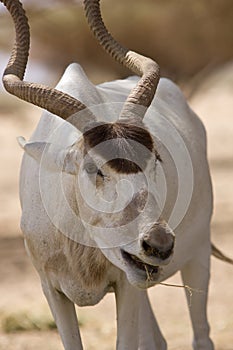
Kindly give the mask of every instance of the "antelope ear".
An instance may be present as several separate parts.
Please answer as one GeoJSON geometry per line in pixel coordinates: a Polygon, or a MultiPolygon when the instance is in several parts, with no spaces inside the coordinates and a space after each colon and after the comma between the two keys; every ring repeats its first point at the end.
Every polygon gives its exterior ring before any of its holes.
{"type": "Polygon", "coordinates": [[[76,149],[72,148],[72,146],[64,149],[58,148],[58,146],[50,143],[44,142],[28,142],[21,136],[17,138],[17,140],[20,146],[26,153],[37,161],[43,167],[51,171],[60,171],[68,173],[73,175],[77,173],[78,169],[78,165],[80,162],[80,152],[76,149]]]}

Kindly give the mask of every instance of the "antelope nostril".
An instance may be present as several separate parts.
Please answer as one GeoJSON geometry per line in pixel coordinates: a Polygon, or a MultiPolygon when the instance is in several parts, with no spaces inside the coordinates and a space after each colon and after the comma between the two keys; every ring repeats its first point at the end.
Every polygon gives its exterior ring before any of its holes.
{"type": "Polygon", "coordinates": [[[147,255],[155,255],[156,252],[157,254],[158,249],[154,247],[151,247],[145,240],[142,242],[142,246],[144,250],[147,255]]]}
{"type": "Polygon", "coordinates": [[[173,232],[166,227],[156,224],[158,225],[154,225],[144,234],[142,242],[142,247],[144,251],[144,252],[147,256],[156,257],[163,260],[167,259],[173,252],[174,245],[175,239],[173,232]]]}
{"type": "Polygon", "coordinates": [[[152,247],[145,241],[142,242],[142,247],[144,251],[145,254],[149,256],[154,256],[163,260],[167,259],[172,254],[174,246],[174,241],[172,244],[166,251],[160,249],[156,247],[152,247]]]}

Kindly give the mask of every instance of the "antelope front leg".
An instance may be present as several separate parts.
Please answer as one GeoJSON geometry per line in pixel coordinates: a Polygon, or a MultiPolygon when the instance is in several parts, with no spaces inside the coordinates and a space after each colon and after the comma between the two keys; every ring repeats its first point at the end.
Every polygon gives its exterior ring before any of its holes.
{"type": "Polygon", "coordinates": [[[140,290],[130,285],[125,277],[116,287],[115,293],[116,295],[117,317],[117,350],[138,350],[139,335],[138,332],[139,319],[140,299],[140,290]]]}
{"type": "Polygon", "coordinates": [[[193,349],[196,350],[214,350],[214,346],[209,336],[209,325],[207,319],[207,305],[208,293],[209,275],[210,246],[209,242],[203,245],[198,251],[196,257],[190,261],[188,263],[181,271],[182,277],[184,284],[188,286],[194,290],[186,290],[186,294],[189,306],[190,315],[194,334],[193,349]]]}
{"type": "Polygon", "coordinates": [[[154,315],[152,310],[148,296],[147,291],[140,291],[140,301],[139,324],[139,350],[166,350],[167,348],[166,342],[161,332],[154,315]]]}
{"type": "Polygon", "coordinates": [[[46,297],[55,321],[64,346],[65,350],[83,350],[83,348],[80,336],[77,318],[74,305],[64,294],[57,291],[48,283],[42,281],[42,285],[43,291],[46,297]]]}

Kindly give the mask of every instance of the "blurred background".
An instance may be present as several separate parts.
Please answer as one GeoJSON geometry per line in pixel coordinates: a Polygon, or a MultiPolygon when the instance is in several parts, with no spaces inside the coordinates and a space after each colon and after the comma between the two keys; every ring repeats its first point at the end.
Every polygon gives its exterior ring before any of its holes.
{"type": "MultiPolygon", "coordinates": [[[[200,116],[206,126],[208,137],[208,153],[213,181],[215,201],[215,208],[212,227],[213,241],[229,255],[233,256],[233,103],[233,0],[126,0],[104,0],[103,5],[103,17],[107,26],[115,38],[125,46],[155,59],[161,67],[162,75],[171,78],[181,87],[194,111],[200,116]]],[[[0,350],[26,350],[32,349],[57,350],[62,349],[61,343],[40,288],[39,280],[25,252],[19,226],[20,218],[20,209],[18,197],[18,179],[22,152],[16,142],[16,137],[22,135],[29,139],[39,119],[41,110],[6,94],[0,84],[0,282],[0,350]]],[[[54,86],[61,76],[66,66],[72,62],[80,63],[91,81],[96,84],[106,81],[129,76],[130,72],[116,63],[103,52],[90,32],[85,19],[81,1],[67,0],[53,0],[47,1],[23,0],[31,28],[31,52],[26,76],[26,80],[44,83],[54,86]]],[[[212,331],[217,350],[232,350],[233,332],[233,268],[212,258],[212,278],[210,286],[209,315],[212,331]]],[[[159,286],[150,290],[152,304],[171,350],[184,350],[191,349],[191,329],[184,294],[181,288],[159,286]]],[[[114,298],[110,294],[97,307],[78,309],[80,324],[86,350],[96,349],[96,342],[102,350],[114,350],[115,334],[115,313],[114,298]]],[[[9,56],[14,38],[14,28],[7,12],[1,3],[0,8],[0,70],[1,76],[9,56]]],[[[169,280],[170,283],[182,283],[178,275],[169,280]]]]}

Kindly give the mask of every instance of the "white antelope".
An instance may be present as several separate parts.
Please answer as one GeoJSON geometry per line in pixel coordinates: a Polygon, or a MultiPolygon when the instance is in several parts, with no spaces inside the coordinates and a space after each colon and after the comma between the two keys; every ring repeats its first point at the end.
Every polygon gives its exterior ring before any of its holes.
{"type": "MultiPolygon", "coordinates": [[[[105,50],[118,61],[140,76],[93,86],[78,64],[73,64],[69,66],[55,89],[23,81],[29,50],[29,29],[24,11],[18,0],[2,0],[14,20],[16,32],[16,43],[3,77],[4,86],[11,94],[45,109],[40,121],[29,143],[21,137],[19,142],[25,151],[21,168],[20,195],[22,210],[21,226],[27,251],[40,276],[43,290],[50,307],[66,350],[83,349],[74,305],[95,305],[109,292],[115,292],[117,311],[117,350],[163,350],[168,348],[150,307],[146,289],[163,281],[180,270],[185,285],[202,292],[193,292],[190,310],[194,336],[193,349],[198,350],[213,350],[214,346],[210,338],[206,310],[211,249],[210,236],[210,223],[212,212],[212,189],[206,154],[206,136],[203,124],[189,107],[179,88],[169,80],[160,78],[158,65],[150,59],[122,47],[111,36],[106,29],[101,18],[98,0],[84,0],[86,15],[92,30],[105,50]]],[[[215,254],[222,255],[214,248],[215,254]]]]}

